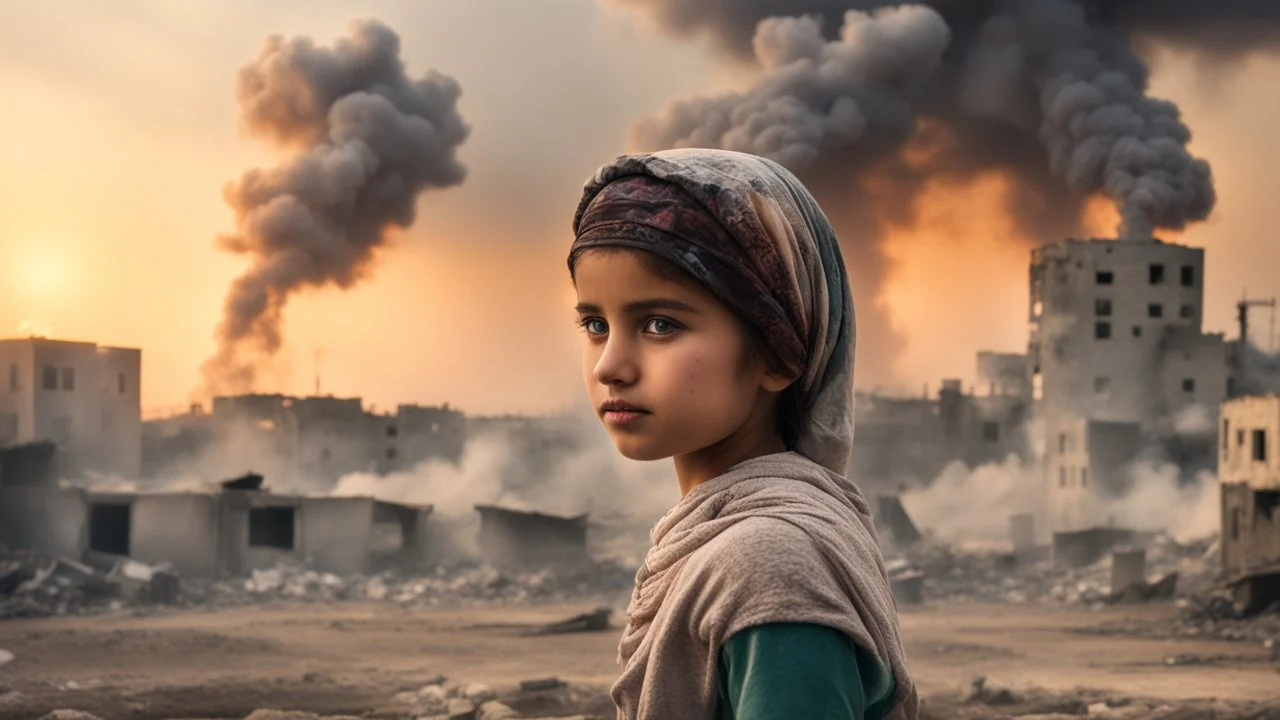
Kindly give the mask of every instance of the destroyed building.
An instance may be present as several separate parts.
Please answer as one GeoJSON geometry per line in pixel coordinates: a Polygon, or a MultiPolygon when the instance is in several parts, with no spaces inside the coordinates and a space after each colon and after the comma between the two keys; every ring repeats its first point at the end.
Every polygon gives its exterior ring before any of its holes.
{"type": "Polygon", "coordinates": [[[275,394],[214,397],[212,412],[206,415],[198,405],[182,415],[146,422],[144,478],[162,478],[176,472],[195,473],[203,477],[223,477],[247,471],[249,464],[279,481],[283,486],[302,488],[328,488],[345,475],[358,472],[383,474],[412,468],[430,457],[456,463],[461,457],[466,438],[465,416],[454,408],[400,405],[394,413],[378,414],[365,408],[360,398],[296,397],[275,394]]]}
{"type": "Polygon", "coordinates": [[[1223,529],[1221,544],[1223,570],[1227,580],[1236,588],[1239,604],[1248,609],[1259,610],[1280,599],[1280,395],[1233,398],[1222,405],[1218,437],[1219,449],[1219,471],[1223,529]]]}
{"type": "Polygon", "coordinates": [[[59,449],[57,472],[64,477],[79,477],[91,472],[133,478],[139,475],[141,460],[140,350],[101,346],[87,342],[75,342],[35,337],[0,341],[0,447],[44,441],[55,443],[59,449]]]}
{"type": "Polygon", "coordinates": [[[1214,458],[1212,447],[1217,408],[1228,393],[1229,369],[1224,335],[1202,332],[1204,250],[1155,240],[1071,240],[1033,250],[1030,277],[1028,366],[1037,415],[1044,421],[1042,441],[1049,522],[1054,533],[1077,533],[1110,526],[1105,500],[1122,490],[1124,466],[1145,446],[1168,446],[1179,459],[1202,457],[1211,465],[1214,458]]]}
{"type": "Polygon", "coordinates": [[[278,495],[262,487],[259,475],[206,492],[115,493],[55,485],[0,486],[0,544],[103,566],[126,558],[149,564],[167,564],[185,578],[235,577],[290,561],[334,573],[364,573],[386,566],[409,566],[428,557],[427,523],[432,507],[385,503],[366,497],[313,497],[278,495]]]}
{"type": "Polygon", "coordinates": [[[521,567],[549,567],[581,565],[588,562],[587,541],[588,515],[565,517],[478,504],[475,509],[480,513],[479,547],[483,559],[496,567],[504,568],[521,567]]]}
{"type": "Polygon", "coordinates": [[[859,392],[855,394],[856,429],[849,473],[860,482],[886,490],[936,477],[949,462],[960,461],[971,467],[986,463],[1001,462],[1011,455],[1026,459],[1031,451],[1024,428],[1032,412],[1026,385],[1025,356],[984,352],[977,354],[979,387],[966,392],[958,379],[944,380],[935,396],[901,397],[859,392]]]}

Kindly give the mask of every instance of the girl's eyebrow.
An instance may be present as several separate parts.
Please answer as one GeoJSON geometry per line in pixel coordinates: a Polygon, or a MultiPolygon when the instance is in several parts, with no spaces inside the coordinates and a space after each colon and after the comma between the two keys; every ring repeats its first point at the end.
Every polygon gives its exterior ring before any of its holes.
{"type": "MultiPolygon", "coordinates": [[[[622,309],[624,314],[635,314],[657,310],[672,310],[695,314],[700,313],[696,308],[681,301],[668,298],[652,298],[628,302],[622,309]]],[[[587,303],[581,303],[576,306],[577,312],[585,314],[602,312],[599,306],[587,303]]]]}

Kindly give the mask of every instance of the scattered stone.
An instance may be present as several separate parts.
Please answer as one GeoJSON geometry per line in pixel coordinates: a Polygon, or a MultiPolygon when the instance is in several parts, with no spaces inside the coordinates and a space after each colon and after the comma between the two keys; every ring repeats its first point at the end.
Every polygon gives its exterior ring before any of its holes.
{"type": "Polygon", "coordinates": [[[14,660],[16,656],[10,651],[0,648],[0,666],[3,666],[14,660]]]}
{"type": "Polygon", "coordinates": [[[447,712],[446,717],[450,720],[476,720],[476,707],[474,703],[464,698],[453,698],[448,701],[447,712]]]}
{"type": "Polygon", "coordinates": [[[289,711],[273,709],[257,709],[245,718],[245,720],[320,720],[320,716],[314,713],[297,711],[289,711]]]}
{"type": "Polygon", "coordinates": [[[567,684],[557,678],[548,678],[544,679],[528,680],[521,682],[520,687],[521,691],[535,691],[550,690],[565,687],[567,684]]]}
{"type": "Polygon", "coordinates": [[[497,693],[487,686],[482,684],[474,683],[463,687],[460,692],[461,697],[477,705],[488,701],[497,699],[497,693]]]}
{"type": "Polygon", "coordinates": [[[59,709],[51,712],[39,719],[42,720],[103,720],[100,718],[87,712],[71,709],[59,709]]]}
{"type": "Polygon", "coordinates": [[[1006,688],[996,688],[988,687],[986,676],[978,675],[971,681],[969,691],[965,697],[965,703],[980,703],[990,706],[1012,705],[1018,702],[1017,696],[1010,690],[1006,688]]]}
{"type": "Polygon", "coordinates": [[[521,717],[514,709],[496,700],[484,703],[476,710],[476,720],[509,720],[521,717]]]}

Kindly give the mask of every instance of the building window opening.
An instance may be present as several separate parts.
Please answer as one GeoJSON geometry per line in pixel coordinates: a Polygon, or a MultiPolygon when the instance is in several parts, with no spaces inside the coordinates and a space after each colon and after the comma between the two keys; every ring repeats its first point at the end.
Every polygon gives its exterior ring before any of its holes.
{"type": "Polygon", "coordinates": [[[58,372],[56,367],[50,366],[44,366],[42,372],[42,388],[45,390],[56,391],[58,384],[58,372]]]}
{"type": "Polygon", "coordinates": [[[1101,285],[1112,285],[1114,278],[1112,271],[1098,271],[1096,274],[1096,284],[1101,285]]]}
{"type": "Polygon", "coordinates": [[[1232,508],[1230,530],[1232,540],[1238,540],[1240,535],[1240,530],[1241,508],[1232,508]]]}
{"type": "Polygon", "coordinates": [[[119,373],[117,377],[117,388],[118,394],[126,394],[126,375],[123,373],[119,373]]]}
{"type": "Polygon", "coordinates": [[[1265,522],[1273,522],[1280,519],[1280,515],[1277,514],[1277,509],[1280,509],[1280,491],[1272,490],[1262,490],[1254,492],[1254,501],[1255,515],[1265,522]]]}
{"type": "Polygon", "coordinates": [[[1059,488],[1066,488],[1067,476],[1067,469],[1064,467],[1059,468],[1059,488]]]}
{"type": "Polygon", "coordinates": [[[1110,378],[1100,376],[1094,378],[1094,389],[1095,393],[1104,393],[1110,390],[1110,378]]]}
{"type": "Polygon", "coordinates": [[[1101,317],[1112,316],[1112,305],[1110,299],[1098,298],[1095,301],[1095,315],[1101,317]]]}
{"type": "Polygon", "coordinates": [[[397,449],[393,447],[386,450],[386,458],[390,460],[394,460],[397,456],[397,449]]]}
{"type": "Polygon", "coordinates": [[[1254,461],[1265,462],[1267,459],[1267,431],[1264,429],[1254,429],[1252,435],[1252,453],[1254,461]]]}
{"type": "Polygon", "coordinates": [[[1236,443],[1238,447],[1243,447],[1245,444],[1245,431],[1242,429],[1238,429],[1236,432],[1236,443]]]}
{"type": "Polygon", "coordinates": [[[1097,322],[1095,325],[1095,339],[1109,339],[1111,336],[1111,326],[1109,322],[1097,322]]]}
{"type": "Polygon", "coordinates": [[[1190,265],[1183,265],[1181,268],[1181,284],[1185,287],[1190,287],[1194,286],[1195,278],[1195,273],[1194,266],[1190,265]]]}
{"type": "Polygon", "coordinates": [[[1142,336],[1142,330],[1141,326],[1134,326],[1132,329],[1132,333],[1133,337],[1137,338],[1142,336]]]}
{"type": "Polygon", "coordinates": [[[11,392],[19,392],[19,369],[17,365],[11,365],[9,371],[9,388],[11,392]]]}
{"type": "Polygon", "coordinates": [[[1222,419],[1221,444],[1221,448],[1224,452],[1228,450],[1229,444],[1229,432],[1230,424],[1228,419],[1222,419]]]}
{"type": "Polygon", "coordinates": [[[90,508],[89,529],[89,549],[92,551],[117,555],[130,555],[131,505],[118,503],[93,503],[90,508]]]}
{"type": "Polygon", "coordinates": [[[1080,472],[1080,481],[1081,487],[1087,487],[1088,477],[1088,468],[1082,468],[1080,472]]]}
{"type": "Polygon", "coordinates": [[[290,506],[275,506],[249,509],[249,547],[263,547],[290,550],[294,549],[294,527],[295,517],[294,508],[290,506]]]}
{"type": "Polygon", "coordinates": [[[1183,319],[1194,319],[1194,307],[1191,305],[1182,305],[1180,308],[1180,317],[1183,319]]]}
{"type": "Polygon", "coordinates": [[[1152,285],[1164,284],[1164,268],[1163,264],[1151,264],[1149,267],[1149,283],[1152,285]]]}
{"type": "Polygon", "coordinates": [[[990,443],[999,442],[999,422],[984,422],[982,427],[983,437],[984,441],[990,443]]]}
{"type": "Polygon", "coordinates": [[[326,461],[331,459],[331,450],[327,447],[323,447],[321,451],[321,459],[326,461]]]}
{"type": "Polygon", "coordinates": [[[1191,394],[1195,392],[1195,382],[1194,378],[1186,378],[1182,380],[1182,389],[1184,393],[1191,394]]]}
{"type": "Polygon", "coordinates": [[[1154,303],[1148,305],[1148,317],[1153,318],[1161,318],[1163,315],[1163,309],[1162,304],[1154,303]]]}
{"type": "Polygon", "coordinates": [[[1059,433],[1058,441],[1058,448],[1060,454],[1065,454],[1066,448],[1067,437],[1066,433],[1059,433]]]}
{"type": "Polygon", "coordinates": [[[396,425],[388,425],[386,429],[386,437],[393,438],[397,437],[398,431],[396,425]]]}
{"type": "Polygon", "coordinates": [[[64,367],[61,373],[61,390],[68,391],[74,390],[75,386],[75,379],[74,368],[64,367]]]}

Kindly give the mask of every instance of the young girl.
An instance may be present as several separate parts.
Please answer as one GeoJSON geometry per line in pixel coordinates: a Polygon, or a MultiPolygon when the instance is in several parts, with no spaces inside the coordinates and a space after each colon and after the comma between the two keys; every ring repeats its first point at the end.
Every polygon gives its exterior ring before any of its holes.
{"type": "Polygon", "coordinates": [[[586,185],[574,219],[575,239],[568,259],[584,341],[584,373],[589,396],[621,454],[636,461],[673,457],[682,499],[652,529],[653,544],[638,575],[618,656],[622,671],[612,691],[620,719],[737,718],[791,720],[806,718],[917,718],[918,698],[905,664],[894,603],[866,501],[845,475],[852,444],[854,322],[848,279],[834,233],[812,196],[792,174],[770,160],[740,153],[690,149],[620,157],[600,169],[586,185]]]}

